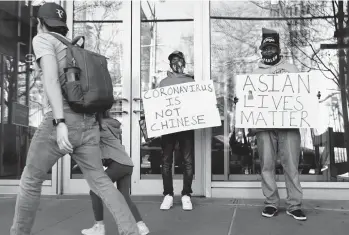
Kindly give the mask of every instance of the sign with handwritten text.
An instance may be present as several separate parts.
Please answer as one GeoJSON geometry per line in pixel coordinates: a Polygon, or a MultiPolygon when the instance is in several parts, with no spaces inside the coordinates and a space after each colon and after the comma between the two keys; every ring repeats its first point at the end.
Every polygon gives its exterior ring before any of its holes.
{"type": "Polygon", "coordinates": [[[220,115],[218,110],[214,87],[212,81],[206,82],[191,82],[154,89],[143,92],[142,97],[148,137],[150,138],[167,134],[184,131],[212,127],[221,125],[220,115]]]}
{"type": "Polygon", "coordinates": [[[318,90],[316,83],[319,73],[286,73],[284,74],[262,74],[238,75],[236,81],[236,96],[239,100],[236,104],[236,127],[247,128],[315,128],[318,126],[319,112],[319,103],[317,95],[318,90]]]}

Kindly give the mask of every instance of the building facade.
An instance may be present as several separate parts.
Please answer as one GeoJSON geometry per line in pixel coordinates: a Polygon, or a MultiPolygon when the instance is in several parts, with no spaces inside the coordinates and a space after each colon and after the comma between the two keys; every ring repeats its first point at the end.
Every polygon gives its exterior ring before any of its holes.
{"type": "MultiPolygon", "coordinates": [[[[132,180],[131,195],[161,195],[162,191],[160,137],[148,141],[144,140],[139,123],[142,118],[142,92],[157,86],[169,70],[168,55],[175,50],[181,50],[186,58],[186,73],[192,74],[197,81],[213,80],[222,123],[220,127],[195,130],[195,174],[193,184],[194,195],[212,197],[263,198],[260,181],[260,164],[254,137],[248,136],[248,130],[234,128],[234,104],[236,75],[250,73],[255,69],[260,58],[259,46],[261,42],[262,27],[270,28],[279,32],[283,56],[303,72],[319,70],[326,74],[326,79],[319,80],[320,87],[321,125],[320,129],[302,129],[302,150],[300,154],[299,172],[305,199],[341,199],[349,196],[348,172],[349,168],[344,138],[344,122],[339,82],[337,51],[320,50],[320,44],[337,42],[333,35],[335,24],[331,2],[325,1],[134,1],[56,1],[67,10],[70,39],[80,34],[86,37],[85,48],[105,55],[108,59],[109,70],[113,79],[115,102],[112,111],[115,118],[121,121],[123,130],[122,141],[135,165],[132,180]]],[[[33,134],[43,118],[42,99],[43,87],[32,60],[33,54],[31,42],[36,33],[30,22],[30,17],[34,15],[41,1],[0,1],[0,60],[1,64],[0,91],[1,96],[0,151],[0,194],[12,194],[17,192],[19,181],[25,162],[27,151],[33,134]]],[[[87,194],[89,190],[80,170],[70,156],[66,155],[53,166],[43,186],[43,194],[51,195],[66,194],[87,194]]],[[[175,150],[173,168],[175,193],[179,195],[182,185],[181,155],[175,150]]],[[[276,178],[282,197],[286,194],[283,171],[280,161],[276,159],[276,178]]]]}

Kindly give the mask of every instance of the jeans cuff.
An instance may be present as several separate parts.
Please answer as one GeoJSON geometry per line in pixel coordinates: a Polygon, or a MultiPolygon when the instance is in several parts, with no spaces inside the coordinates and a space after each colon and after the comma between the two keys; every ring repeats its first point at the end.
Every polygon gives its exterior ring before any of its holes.
{"type": "Polygon", "coordinates": [[[287,211],[291,212],[297,210],[302,209],[301,205],[291,205],[293,206],[289,206],[287,209],[287,211]]]}

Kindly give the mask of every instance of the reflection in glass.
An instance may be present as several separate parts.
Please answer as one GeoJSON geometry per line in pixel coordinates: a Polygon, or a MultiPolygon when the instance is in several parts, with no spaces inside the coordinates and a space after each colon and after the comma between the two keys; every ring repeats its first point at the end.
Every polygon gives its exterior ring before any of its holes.
{"type": "Polygon", "coordinates": [[[123,19],[121,14],[123,12],[119,10],[123,7],[123,1],[113,0],[93,1],[74,1],[74,21],[94,21],[92,20],[99,21],[114,21],[123,19]]]}
{"type": "MultiPolygon", "coordinates": [[[[26,160],[27,152],[35,131],[41,122],[43,117],[42,103],[41,100],[43,90],[40,77],[37,70],[32,62],[27,60],[28,55],[33,54],[31,50],[32,38],[35,34],[35,29],[30,27],[30,4],[27,2],[5,1],[7,2],[0,2],[0,24],[1,28],[0,35],[0,114],[0,179],[19,179],[22,173],[26,160]],[[17,14],[20,14],[17,19],[17,14]]],[[[51,179],[51,169],[48,173],[48,179],[51,179]]]]}
{"type": "Polygon", "coordinates": [[[194,19],[194,7],[195,1],[148,1],[142,0],[141,3],[142,12],[141,19],[144,20],[165,20],[172,19],[170,20],[187,19],[194,19]]]}
{"type": "MultiPolygon", "coordinates": [[[[193,51],[193,22],[158,22],[141,22],[141,92],[148,91],[146,90],[157,88],[161,80],[167,77],[167,71],[170,71],[168,58],[169,54],[176,50],[182,51],[185,56],[186,64],[185,73],[194,74],[193,51]]],[[[162,160],[161,137],[156,137],[146,142],[142,133],[140,133],[141,139],[141,174],[144,179],[145,175],[161,174],[162,160]]],[[[174,174],[182,174],[182,158],[177,145],[174,154],[174,159],[173,170],[174,174]]],[[[144,6],[142,1],[142,17],[143,21],[146,19],[145,10],[148,6],[144,6]]],[[[156,6],[159,5],[166,3],[157,3],[156,6]]],[[[167,7],[165,12],[169,12],[167,7]]]]}
{"type": "MultiPolygon", "coordinates": [[[[258,144],[254,136],[250,135],[248,129],[234,129],[234,119],[235,75],[240,74],[249,74],[255,69],[261,56],[259,48],[262,37],[262,27],[269,28],[275,30],[280,34],[281,52],[285,58],[302,72],[308,72],[314,70],[319,70],[325,74],[324,80],[319,80],[321,124],[320,129],[301,129],[301,147],[299,169],[301,181],[323,181],[338,180],[342,174],[349,172],[348,162],[344,144],[344,130],[341,100],[339,93],[338,57],[336,50],[320,50],[320,44],[329,43],[336,43],[333,38],[334,26],[334,19],[310,19],[256,20],[244,19],[244,17],[306,17],[331,15],[331,2],[313,1],[296,2],[292,1],[286,6],[278,4],[274,5],[267,2],[261,3],[254,1],[244,1],[236,2],[216,1],[211,3],[211,16],[215,16],[211,21],[211,76],[215,85],[217,100],[222,119],[222,126],[212,129],[212,168],[213,180],[230,180],[237,181],[246,180],[251,181],[255,180],[259,181],[260,163],[256,147],[258,144]],[[230,17],[240,17],[232,19],[220,19],[221,16],[230,17]]],[[[284,181],[283,170],[279,159],[276,159],[276,171],[278,181],[284,181]]]]}
{"type": "MultiPolygon", "coordinates": [[[[84,35],[85,37],[85,49],[98,53],[107,57],[108,59],[108,69],[112,79],[113,85],[114,97],[116,101],[111,110],[111,117],[116,119],[122,123],[122,100],[123,96],[122,91],[123,81],[122,77],[123,71],[123,57],[122,38],[123,34],[122,23],[92,23],[87,22],[83,23],[74,23],[74,28],[73,37],[84,35]]],[[[77,165],[75,161],[71,158],[71,178],[75,179],[83,177],[80,169],[77,165]]]]}

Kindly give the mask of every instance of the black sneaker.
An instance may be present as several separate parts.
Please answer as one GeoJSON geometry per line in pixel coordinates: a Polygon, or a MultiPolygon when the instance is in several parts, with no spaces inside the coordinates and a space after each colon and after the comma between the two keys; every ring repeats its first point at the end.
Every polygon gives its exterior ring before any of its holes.
{"type": "Polygon", "coordinates": [[[277,208],[270,206],[266,206],[262,212],[262,216],[270,218],[276,215],[278,211],[277,208]]]}
{"type": "Polygon", "coordinates": [[[297,209],[297,210],[290,211],[286,211],[287,214],[291,216],[295,219],[298,220],[303,221],[307,220],[307,218],[304,213],[301,209],[297,209]]]}

